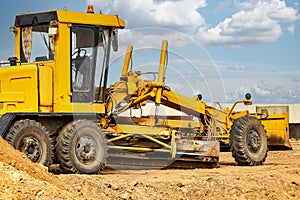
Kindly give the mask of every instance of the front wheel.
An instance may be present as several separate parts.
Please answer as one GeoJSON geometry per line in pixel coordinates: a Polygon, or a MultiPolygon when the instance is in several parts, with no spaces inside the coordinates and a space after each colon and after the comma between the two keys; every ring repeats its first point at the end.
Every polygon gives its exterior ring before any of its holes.
{"type": "Polygon", "coordinates": [[[10,144],[16,149],[26,154],[29,159],[34,162],[42,164],[48,167],[52,162],[53,157],[54,153],[53,154],[54,148],[53,143],[48,131],[46,129],[42,124],[34,120],[25,119],[17,121],[11,126],[9,131],[6,136],[6,141],[10,144]]]}
{"type": "Polygon", "coordinates": [[[86,120],[78,120],[69,123],[61,130],[57,139],[56,148],[56,155],[61,167],[65,172],[70,173],[98,174],[103,168],[106,161],[106,146],[105,139],[102,133],[100,128],[94,123],[90,121],[86,120]]]}
{"type": "Polygon", "coordinates": [[[261,165],[265,160],[267,156],[267,151],[268,151],[266,131],[265,132],[264,127],[260,121],[256,118],[252,116],[244,116],[237,119],[233,124],[230,131],[230,149],[235,160],[238,164],[244,166],[248,166],[261,165]]]}

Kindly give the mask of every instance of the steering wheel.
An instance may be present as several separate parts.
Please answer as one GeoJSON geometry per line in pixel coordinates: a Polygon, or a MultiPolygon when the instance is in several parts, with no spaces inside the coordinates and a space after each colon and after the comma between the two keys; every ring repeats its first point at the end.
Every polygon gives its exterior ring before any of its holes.
{"type": "Polygon", "coordinates": [[[72,54],[72,58],[77,54],[76,58],[80,57],[84,57],[85,57],[87,53],[86,49],[80,49],[80,48],[72,54]],[[81,54],[83,51],[83,55],[81,56],[81,54]]]}

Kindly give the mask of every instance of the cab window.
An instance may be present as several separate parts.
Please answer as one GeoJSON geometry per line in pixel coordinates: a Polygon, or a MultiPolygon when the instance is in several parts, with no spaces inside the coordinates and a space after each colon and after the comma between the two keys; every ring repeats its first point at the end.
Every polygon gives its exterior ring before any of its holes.
{"type": "Polygon", "coordinates": [[[45,61],[52,60],[54,59],[55,45],[55,37],[49,37],[48,33],[49,25],[35,25],[37,26],[32,26],[22,27],[21,30],[21,42],[20,40],[21,48],[21,62],[32,62],[45,61]]]}

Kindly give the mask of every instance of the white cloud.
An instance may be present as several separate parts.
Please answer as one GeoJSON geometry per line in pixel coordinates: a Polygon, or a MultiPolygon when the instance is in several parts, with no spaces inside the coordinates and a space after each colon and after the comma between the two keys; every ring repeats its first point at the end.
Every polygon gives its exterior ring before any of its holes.
{"type": "Polygon", "coordinates": [[[294,22],[299,18],[297,15],[297,10],[291,7],[287,7],[284,1],[278,0],[252,0],[240,3],[235,3],[239,11],[233,14],[231,18],[227,18],[216,26],[210,29],[202,27],[198,29],[197,37],[202,43],[210,45],[224,45],[236,47],[247,45],[259,44],[277,41],[277,39],[282,35],[281,22],[294,22]]]}
{"type": "MultiPolygon", "coordinates": [[[[214,101],[220,99],[219,101],[223,102],[223,96],[227,96],[226,101],[233,101],[244,98],[245,93],[249,92],[253,95],[253,100],[257,103],[292,103],[299,102],[300,96],[300,87],[298,79],[300,71],[277,71],[276,73],[264,72],[260,69],[248,70],[252,67],[240,64],[230,66],[224,64],[223,68],[227,70],[223,77],[218,77],[219,73],[215,71],[210,72],[208,67],[204,64],[199,62],[200,58],[192,60],[180,50],[192,45],[193,41],[186,35],[197,33],[196,39],[210,45],[243,46],[277,41],[282,34],[288,32],[293,35],[295,28],[294,22],[300,19],[294,4],[294,8],[287,6],[283,0],[225,0],[219,4],[215,11],[223,11],[228,14],[228,8],[232,13],[236,8],[236,12],[231,16],[218,23],[215,27],[209,28],[201,14],[202,8],[206,6],[206,2],[210,3],[210,1],[200,0],[177,0],[173,1],[169,0],[115,0],[109,1],[91,0],[87,0],[87,4],[93,4],[96,10],[102,9],[105,13],[114,14],[118,14],[126,20],[128,28],[124,30],[120,31],[120,52],[126,52],[126,44],[133,44],[135,52],[133,56],[133,60],[134,66],[140,66],[139,63],[153,65],[156,69],[159,56],[159,52],[162,39],[169,39],[169,53],[180,52],[180,58],[188,58],[183,61],[192,61],[192,65],[204,67],[196,71],[192,71],[192,73],[187,73],[189,64],[177,63],[182,69],[184,73],[179,73],[166,77],[170,88],[186,95],[201,93],[205,101],[214,101]],[[141,59],[137,56],[142,56],[145,48],[147,53],[149,47],[156,57],[152,55],[146,61],[141,59]],[[159,27],[157,28],[143,28],[145,27],[159,27]],[[282,31],[284,26],[285,32],[282,31]],[[226,87],[224,89],[223,82],[226,87]]],[[[175,63],[176,56],[173,55],[169,62],[169,73],[175,63]]],[[[186,51],[190,53],[196,52],[199,56],[199,51],[192,48],[194,52],[186,51]]],[[[120,61],[120,66],[124,63],[120,61]]]]}
{"type": "Polygon", "coordinates": [[[148,27],[148,28],[126,29],[119,31],[120,43],[120,45],[124,45],[133,44],[135,47],[140,48],[160,48],[162,41],[167,39],[169,41],[169,45],[181,48],[193,42],[188,36],[183,34],[180,32],[170,29],[161,28],[153,27],[148,27]]]}
{"type": "Polygon", "coordinates": [[[274,42],[282,35],[282,24],[287,22],[291,25],[288,30],[292,35],[293,31],[293,22],[299,20],[299,16],[295,8],[287,6],[284,0],[246,0],[242,1],[234,0],[224,0],[216,7],[216,11],[235,7],[236,13],[220,22],[214,27],[208,28],[204,18],[201,14],[201,8],[207,7],[207,0],[178,0],[174,1],[170,0],[113,0],[109,1],[97,0],[87,0],[87,4],[94,5],[95,10],[104,10],[105,13],[116,14],[116,13],[126,20],[128,29],[148,27],[156,27],[167,28],[183,32],[186,34],[195,34],[195,39],[203,44],[219,46],[224,46],[239,47],[274,42]]]}
{"type": "Polygon", "coordinates": [[[255,6],[256,5],[252,3],[254,2],[249,1],[251,2],[240,2],[235,0],[235,7],[236,5],[237,9],[242,10],[252,10],[255,6]]]}
{"type": "Polygon", "coordinates": [[[198,26],[205,24],[205,20],[197,10],[199,8],[206,6],[206,0],[178,0],[174,1],[168,0],[164,1],[152,0],[118,0],[106,1],[106,3],[101,0],[88,0],[87,3],[93,5],[98,9],[107,8],[110,13],[118,13],[122,18],[126,19],[128,27],[132,28],[141,27],[156,27],[173,28],[177,30],[186,31],[195,31],[198,26]]]}
{"type": "MultiPolygon", "coordinates": [[[[272,100],[275,104],[278,100],[279,99],[273,99],[272,97],[272,90],[262,83],[262,82],[259,84],[254,83],[253,79],[248,79],[248,84],[244,84],[241,82],[236,82],[236,84],[240,85],[239,87],[235,89],[231,88],[228,89],[228,91],[226,91],[226,98],[227,102],[233,102],[239,99],[244,99],[244,97],[246,93],[250,93],[252,97],[252,100],[257,103],[268,103],[268,100],[272,99],[272,100]]],[[[227,84],[225,79],[225,85],[227,84]]]]}
{"type": "Polygon", "coordinates": [[[227,67],[227,69],[234,70],[243,70],[251,68],[250,67],[245,65],[237,64],[235,66],[231,66],[227,67]]]}
{"type": "Polygon", "coordinates": [[[297,12],[297,10],[291,7],[287,7],[284,1],[274,0],[273,0],[269,7],[268,12],[269,17],[271,18],[279,21],[292,22],[298,19],[297,12]]]}
{"type": "Polygon", "coordinates": [[[288,30],[288,32],[292,35],[294,35],[295,31],[295,27],[296,26],[293,25],[289,26],[287,30],[288,30]]]}
{"type": "Polygon", "coordinates": [[[299,103],[300,95],[300,83],[291,78],[292,74],[296,73],[295,78],[300,71],[293,71],[287,72],[291,75],[287,77],[277,76],[273,77],[266,74],[261,77],[256,78],[252,77],[236,78],[223,78],[226,90],[226,102],[233,102],[238,99],[243,99],[245,94],[249,92],[252,96],[253,103],[299,103]]]}

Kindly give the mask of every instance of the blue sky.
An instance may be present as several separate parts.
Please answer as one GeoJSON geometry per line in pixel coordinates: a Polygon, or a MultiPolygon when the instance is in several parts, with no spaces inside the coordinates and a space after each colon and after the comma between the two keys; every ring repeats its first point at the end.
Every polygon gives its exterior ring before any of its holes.
{"type": "MultiPolygon", "coordinates": [[[[71,11],[85,12],[88,4],[94,5],[96,12],[101,9],[103,13],[118,14],[126,20],[127,26],[126,30],[120,32],[120,53],[112,56],[112,74],[116,75],[121,69],[117,66],[122,66],[122,56],[126,48],[126,44],[133,43],[135,51],[133,62],[136,68],[150,71],[159,62],[159,51],[161,39],[169,39],[169,60],[168,73],[166,81],[172,89],[190,96],[202,92],[205,101],[213,101],[230,102],[243,97],[246,92],[251,92],[255,103],[300,103],[300,12],[300,4],[295,0],[282,1],[278,0],[223,0],[219,1],[197,0],[178,0],[174,1],[152,0],[112,0],[108,1],[102,0],[55,0],[49,1],[31,0],[25,1],[9,0],[1,9],[0,33],[1,37],[0,43],[1,49],[0,60],[4,60],[13,55],[13,34],[9,32],[9,27],[13,25],[15,15],[19,13],[61,9],[65,6],[71,11]]],[[[111,82],[118,79],[112,75],[111,82]]]]}

